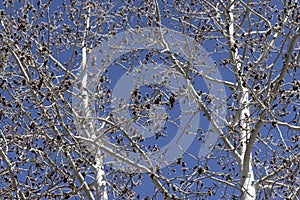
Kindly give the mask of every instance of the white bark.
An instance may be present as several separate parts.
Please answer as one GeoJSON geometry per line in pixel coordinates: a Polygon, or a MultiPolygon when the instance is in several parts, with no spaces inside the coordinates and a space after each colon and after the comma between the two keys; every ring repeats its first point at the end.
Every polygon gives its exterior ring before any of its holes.
{"type": "MultiPolygon", "coordinates": [[[[81,85],[82,85],[81,92],[83,100],[83,107],[84,115],[86,118],[83,125],[83,130],[86,135],[85,136],[92,139],[96,136],[93,132],[94,128],[92,122],[87,118],[91,117],[91,112],[89,106],[89,102],[88,85],[88,80],[87,59],[87,33],[89,29],[90,25],[89,23],[90,13],[90,7],[87,8],[87,13],[85,17],[85,22],[86,28],[84,33],[84,37],[82,43],[82,66],[83,70],[81,85]]],[[[107,190],[106,192],[105,172],[104,172],[102,159],[100,153],[97,151],[95,158],[96,181],[96,199],[101,200],[106,200],[108,199],[107,190]]]]}
{"type": "Polygon", "coordinates": [[[232,0],[229,9],[229,27],[228,32],[229,38],[230,54],[233,65],[234,64],[238,88],[237,90],[239,95],[238,110],[238,126],[240,127],[240,131],[239,135],[241,146],[240,153],[242,159],[240,163],[239,161],[240,174],[241,199],[246,200],[251,200],[256,198],[256,194],[254,182],[254,176],[252,168],[252,157],[250,152],[250,157],[247,157],[246,151],[250,135],[249,119],[250,115],[249,100],[249,91],[246,84],[243,84],[245,80],[243,80],[242,76],[243,70],[240,62],[238,62],[239,59],[238,48],[234,46],[235,42],[234,37],[234,1],[232,0]]]}

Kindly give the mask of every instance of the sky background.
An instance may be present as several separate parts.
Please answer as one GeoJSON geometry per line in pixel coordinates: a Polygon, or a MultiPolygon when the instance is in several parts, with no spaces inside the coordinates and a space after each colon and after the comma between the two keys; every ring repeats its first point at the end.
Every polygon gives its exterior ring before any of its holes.
{"type": "MultiPolygon", "coordinates": [[[[120,78],[126,73],[124,67],[130,69],[130,61],[133,63],[132,67],[136,69],[140,65],[139,60],[135,55],[139,54],[143,59],[150,51],[146,49],[141,49],[133,54],[126,52],[111,63],[108,67],[108,74],[103,73],[111,81],[102,84],[108,86],[105,90],[111,89],[113,95],[120,78]],[[123,56],[129,60],[122,62],[123,56]]],[[[204,159],[199,158],[199,151],[203,142],[198,139],[202,134],[206,135],[209,128],[209,122],[202,112],[198,112],[199,120],[198,126],[202,130],[198,130],[193,141],[187,150],[192,156],[185,154],[183,160],[188,165],[186,166],[192,168],[195,166],[208,165],[211,171],[222,171],[221,167],[217,164],[217,160],[209,159],[208,163],[203,163],[204,159]]],[[[72,46],[68,47],[68,41],[66,40],[66,46],[62,47],[56,46],[51,47],[54,56],[62,63],[67,64],[66,67],[72,69],[74,74],[80,75],[80,55],[70,61],[73,50],[72,46]],[[59,48],[65,48],[61,52],[59,48]]],[[[99,44],[98,48],[104,48],[100,46],[105,44],[106,34],[108,33],[113,23],[120,24],[122,21],[121,17],[113,17],[112,13],[116,11],[120,10],[121,6],[131,6],[119,0],[117,4],[115,1],[113,6],[109,9],[107,16],[114,20],[107,24],[103,22],[103,24],[91,24],[93,30],[101,27],[103,35],[99,37],[99,44]]],[[[153,144],[157,144],[158,147],[162,147],[174,138],[171,136],[179,130],[169,122],[164,122],[167,128],[162,132],[168,136],[160,140],[156,140],[155,136],[147,137],[144,143],[146,149],[153,149],[153,144]]],[[[204,40],[198,43],[208,52],[212,53],[210,56],[213,62],[219,65],[223,59],[230,57],[226,51],[215,52],[216,40],[204,40]]],[[[139,26],[142,27],[149,27],[147,16],[142,16],[140,18],[133,12],[128,23],[125,23],[117,29],[116,35],[123,33],[126,28],[139,26]]],[[[162,23],[165,28],[175,31],[180,31],[180,23],[175,19],[182,15],[169,6],[168,9],[171,15],[173,13],[174,19],[162,17],[162,23]]],[[[134,191],[142,197],[153,195],[154,189],[152,182],[146,174],[143,174],[143,184],[137,187],[134,191]]],[[[164,107],[165,111],[162,110],[157,113],[167,112],[174,121],[179,122],[178,117],[183,113],[179,103],[183,104],[184,98],[176,98],[174,108],[170,110],[167,105],[164,107]]],[[[160,91],[164,91],[167,96],[171,95],[172,89],[161,86],[154,90],[141,83],[141,94],[145,96],[146,93],[155,95],[160,91]]],[[[171,165],[171,168],[166,167],[162,169],[163,174],[167,174],[171,178],[180,176],[191,172],[182,172],[182,166],[171,165]]],[[[208,86],[206,82],[201,78],[195,77],[193,84],[196,90],[200,90],[204,93],[209,93],[208,86]]],[[[223,80],[235,82],[235,76],[225,67],[217,67],[218,70],[223,80]]],[[[52,63],[48,66],[56,72],[57,79],[52,82],[57,83],[64,79],[65,72],[57,68],[52,63]]],[[[77,28],[69,19],[69,14],[65,13],[62,17],[62,24],[69,25],[73,32],[77,28]]],[[[49,8],[50,13],[54,13],[62,3],[54,0],[49,8]]],[[[202,26],[209,22],[198,19],[191,19],[190,22],[196,26],[202,26]]],[[[13,13],[21,8],[22,4],[15,2],[15,7],[10,9],[6,9],[6,13],[13,13]]],[[[57,33],[53,33],[52,38],[58,39],[60,35],[66,35],[66,32],[61,31],[60,27],[57,33]]],[[[163,63],[159,57],[167,58],[165,53],[161,55],[156,55],[152,58],[157,59],[158,65],[163,63]]],[[[48,21],[46,14],[35,23],[40,24],[48,21]]],[[[9,102],[13,100],[7,92],[1,91],[1,95],[6,97],[9,102]]],[[[267,133],[276,131],[267,127],[262,127],[261,132],[267,133]]],[[[202,182],[209,187],[214,187],[211,180],[206,179],[202,182]]],[[[276,4],[279,9],[283,7],[279,1],[273,1],[269,4],[272,6],[276,4]]],[[[104,112],[97,113],[101,116],[109,113],[111,104],[105,104],[109,108],[104,112]]],[[[95,43],[93,34],[88,36],[89,45],[95,43]]],[[[37,110],[31,109],[32,117],[38,117],[37,110]]],[[[262,152],[265,147],[260,142],[255,149],[261,148],[262,152]]],[[[222,194],[222,191],[216,191],[217,195],[211,198],[215,199],[222,194]]],[[[230,98],[231,92],[226,86],[225,92],[230,98]]],[[[288,116],[282,120],[292,121],[292,116],[288,116]]],[[[186,62],[186,58],[177,57],[181,62],[186,62]]],[[[280,131],[289,133],[287,129],[283,127],[280,131]]],[[[142,1],[135,1],[136,5],[145,3],[142,1]]],[[[275,18],[271,20],[273,26],[277,21],[275,18]]],[[[162,1],[159,1],[161,11],[163,10],[162,1]]],[[[278,45],[281,41],[280,37],[274,45],[278,45]]],[[[253,52],[253,57],[259,56],[259,53],[253,52]]],[[[12,150],[11,157],[18,156],[12,150]]],[[[193,34],[193,30],[186,30],[187,33],[193,34]]],[[[281,65],[276,65],[274,69],[280,69],[281,65]]],[[[50,105],[50,102],[44,101],[45,106],[50,105]]],[[[194,10],[200,10],[202,9],[199,5],[194,10]]],[[[175,1],[165,1],[172,5],[175,1]]],[[[97,18],[97,16],[92,16],[91,21],[97,18]]],[[[37,74],[33,74],[33,78],[38,78],[37,74]]],[[[24,106],[30,107],[31,103],[25,104],[24,106]]],[[[113,135],[121,135],[121,132],[117,132],[113,135]]],[[[267,64],[271,63],[272,59],[268,59],[267,64]]],[[[247,29],[248,23],[245,23],[244,28],[247,29]]],[[[70,95],[66,93],[66,97],[71,99],[70,95]]],[[[66,5],[70,5],[70,1],[66,1],[66,5]]],[[[218,39],[223,43],[226,39],[218,39]]],[[[157,199],[162,199],[159,193],[157,199]]],[[[99,80],[95,80],[92,84],[97,83],[99,80]]],[[[132,118],[133,115],[129,110],[129,114],[132,118]]],[[[42,139],[39,143],[44,146],[42,139]]],[[[218,155],[225,158],[226,160],[226,155],[218,155]]],[[[185,4],[192,4],[189,0],[185,4]]],[[[3,5],[0,5],[0,9],[4,9],[3,5]]],[[[280,57],[278,63],[283,62],[280,57]]],[[[162,101],[169,101],[166,97],[162,101]]],[[[254,21],[259,19],[253,16],[254,21]]],[[[3,122],[0,126],[3,130],[3,122]]],[[[110,174],[107,178],[113,178],[110,174]]],[[[181,185],[180,180],[176,184],[181,185]]],[[[236,165],[231,167],[237,169],[236,165]]],[[[232,192],[238,194],[237,190],[232,192]]],[[[109,199],[114,199],[111,195],[109,199]]],[[[177,158],[174,157],[174,163],[177,158]]],[[[123,87],[128,88],[125,84],[123,87]]],[[[289,106],[287,109],[292,110],[289,106]]],[[[286,46],[282,49],[286,50],[286,46]]],[[[95,85],[91,85],[95,89],[95,85]]],[[[123,90],[120,86],[119,90],[123,90]]],[[[31,13],[30,17],[34,16],[31,13]]],[[[278,74],[273,74],[274,77],[278,74]]],[[[13,71],[17,69],[10,69],[13,71]]],[[[23,178],[20,174],[21,180],[23,178]]]]}

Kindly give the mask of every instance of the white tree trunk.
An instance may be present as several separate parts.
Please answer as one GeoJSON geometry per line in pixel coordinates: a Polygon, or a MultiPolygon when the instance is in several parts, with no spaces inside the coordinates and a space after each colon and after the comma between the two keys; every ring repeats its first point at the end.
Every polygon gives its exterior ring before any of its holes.
{"type": "Polygon", "coordinates": [[[241,109],[240,113],[238,114],[240,115],[239,124],[242,130],[240,131],[241,153],[242,160],[240,164],[240,175],[241,195],[241,199],[246,200],[256,199],[255,198],[254,176],[252,168],[252,158],[251,153],[249,158],[247,158],[246,150],[250,137],[249,116],[250,116],[249,107],[249,90],[241,85],[241,94],[239,97],[239,109],[241,109]]]}
{"type": "Polygon", "coordinates": [[[252,156],[247,156],[246,151],[250,136],[249,117],[250,117],[249,98],[249,91],[246,85],[246,80],[243,80],[242,74],[243,72],[241,62],[239,62],[240,57],[239,57],[237,45],[235,45],[234,32],[234,1],[232,0],[229,9],[229,30],[228,28],[229,40],[230,54],[233,65],[234,65],[238,87],[237,91],[239,95],[238,98],[238,125],[240,130],[239,137],[240,142],[241,146],[240,153],[242,159],[239,164],[240,170],[240,176],[241,198],[243,200],[251,200],[256,198],[255,188],[254,183],[254,176],[252,168],[252,156]]]}
{"type": "Polygon", "coordinates": [[[107,190],[106,190],[105,173],[103,167],[104,167],[102,163],[104,162],[102,160],[100,156],[100,158],[96,158],[96,170],[97,168],[96,176],[97,184],[96,188],[97,192],[96,199],[101,200],[108,200],[107,190]]]}
{"type": "MultiPolygon", "coordinates": [[[[87,45],[86,41],[87,33],[90,27],[89,21],[90,17],[90,7],[88,7],[86,16],[85,21],[86,28],[84,33],[84,37],[82,43],[82,69],[83,67],[82,74],[82,83],[81,81],[82,86],[81,91],[83,100],[83,104],[84,116],[88,118],[93,116],[92,115],[89,106],[89,96],[87,88],[88,88],[87,82],[88,82],[87,58],[87,45]]],[[[96,153],[95,159],[96,181],[95,180],[96,186],[96,199],[101,200],[106,200],[108,199],[107,190],[106,192],[105,172],[104,172],[102,159],[100,155],[100,153],[96,153]]],[[[97,136],[96,135],[93,131],[95,130],[93,126],[93,123],[89,120],[85,120],[83,125],[85,136],[91,139],[92,139],[97,136]]],[[[90,149],[95,150],[92,148],[96,148],[97,147],[93,147],[90,149]]]]}

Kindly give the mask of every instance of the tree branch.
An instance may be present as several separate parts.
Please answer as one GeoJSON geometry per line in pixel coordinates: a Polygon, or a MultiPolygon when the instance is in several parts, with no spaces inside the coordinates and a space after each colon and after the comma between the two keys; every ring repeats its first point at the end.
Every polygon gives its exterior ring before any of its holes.
{"type": "Polygon", "coordinates": [[[1,146],[0,148],[0,155],[4,161],[9,172],[13,186],[17,192],[17,197],[21,199],[21,200],[25,200],[26,199],[24,195],[18,186],[18,182],[16,177],[14,173],[13,167],[10,162],[8,158],[4,152],[1,146]]]}

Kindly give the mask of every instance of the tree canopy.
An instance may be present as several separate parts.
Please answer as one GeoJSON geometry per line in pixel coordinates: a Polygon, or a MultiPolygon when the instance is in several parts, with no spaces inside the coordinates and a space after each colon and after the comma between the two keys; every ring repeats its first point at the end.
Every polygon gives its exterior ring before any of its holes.
{"type": "Polygon", "coordinates": [[[300,7],[297,1],[269,1],[218,0],[208,1],[147,0],[107,1],[41,1],[3,0],[0,9],[0,178],[0,198],[11,199],[208,199],[298,199],[300,195],[299,113],[300,93],[299,66],[300,7]]]}

